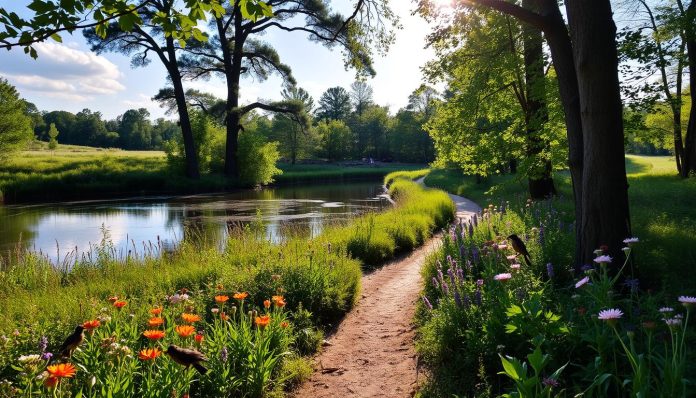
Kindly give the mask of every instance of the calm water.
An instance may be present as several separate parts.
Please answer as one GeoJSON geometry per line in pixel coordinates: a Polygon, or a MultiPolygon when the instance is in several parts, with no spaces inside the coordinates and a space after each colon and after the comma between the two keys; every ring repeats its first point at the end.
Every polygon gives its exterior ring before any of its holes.
{"type": "Polygon", "coordinates": [[[101,241],[106,230],[118,254],[147,252],[158,245],[170,248],[183,239],[208,239],[222,243],[230,228],[250,223],[258,219],[257,211],[263,221],[265,234],[268,239],[277,242],[290,233],[314,237],[328,224],[371,210],[378,210],[390,204],[382,197],[383,187],[376,183],[357,182],[331,185],[285,187],[243,191],[233,193],[169,197],[141,198],[128,200],[77,202],[43,205],[26,205],[0,206],[0,250],[5,254],[19,245],[43,253],[57,263],[63,262],[66,257],[81,256],[101,241]]]}

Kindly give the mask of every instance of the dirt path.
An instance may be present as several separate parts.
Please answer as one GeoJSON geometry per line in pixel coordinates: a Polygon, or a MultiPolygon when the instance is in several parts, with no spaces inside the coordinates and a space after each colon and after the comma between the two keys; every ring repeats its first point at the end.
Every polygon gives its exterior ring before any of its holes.
{"type": "MultiPolygon", "coordinates": [[[[295,392],[295,397],[301,398],[334,397],[412,397],[418,384],[416,366],[417,358],[413,344],[415,329],[412,323],[416,301],[420,299],[420,269],[425,259],[440,243],[439,237],[435,237],[407,257],[393,261],[376,271],[362,278],[362,297],[356,307],[346,317],[334,335],[330,336],[328,345],[316,359],[316,370],[312,377],[295,392]]],[[[450,195],[457,206],[457,217],[466,220],[480,209],[473,202],[461,197],[450,195]]]]}

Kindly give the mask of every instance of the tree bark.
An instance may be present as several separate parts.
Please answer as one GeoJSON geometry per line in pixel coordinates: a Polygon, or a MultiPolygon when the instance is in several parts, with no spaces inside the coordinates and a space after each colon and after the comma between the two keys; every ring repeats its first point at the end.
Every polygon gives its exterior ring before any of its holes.
{"type": "Polygon", "coordinates": [[[166,39],[166,49],[168,56],[168,63],[165,63],[174,89],[175,100],[179,117],[179,122],[182,134],[184,144],[185,170],[186,176],[193,179],[199,179],[200,175],[198,153],[196,148],[184,90],[181,75],[177,64],[176,51],[172,36],[166,39]]]}
{"type": "MultiPolygon", "coordinates": [[[[684,141],[684,154],[681,173],[682,177],[688,177],[696,173],[696,33],[694,27],[694,22],[696,11],[696,1],[692,1],[687,8],[684,14],[684,20],[688,63],[691,105],[688,125],[684,141]]],[[[680,0],[679,5],[683,7],[680,0]]]]}
{"type": "Polygon", "coordinates": [[[567,7],[576,65],[584,140],[583,160],[581,238],[579,243],[583,263],[592,263],[594,250],[601,245],[607,245],[618,263],[622,257],[622,242],[630,233],[630,220],[628,198],[628,186],[625,167],[623,119],[623,112],[619,86],[616,32],[610,1],[567,0],[567,7]]]}
{"type": "MultiPolygon", "coordinates": [[[[548,121],[548,110],[546,98],[543,52],[543,39],[541,29],[526,23],[523,26],[523,56],[524,60],[526,97],[525,110],[526,136],[527,155],[531,158],[537,158],[549,146],[549,142],[544,140],[541,136],[543,127],[548,121]]],[[[552,166],[549,160],[544,160],[541,168],[537,165],[528,179],[528,187],[530,195],[533,199],[542,199],[557,195],[552,175],[552,166]]],[[[522,8],[537,12],[539,8],[539,0],[522,0],[522,8]]]]}
{"type": "Polygon", "coordinates": [[[222,19],[217,20],[218,33],[221,41],[227,89],[226,114],[225,122],[226,126],[226,143],[224,172],[227,177],[232,178],[240,178],[240,171],[238,159],[238,139],[241,128],[241,112],[239,108],[239,99],[241,68],[243,53],[243,47],[246,37],[246,33],[242,31],[242,20],[241,11],[238,4],[234,4],[233,15],[229,17],[233,19],[235,35],[232,42],[227,39],[227,33],[224,28],[224,23],[222,19]]]}

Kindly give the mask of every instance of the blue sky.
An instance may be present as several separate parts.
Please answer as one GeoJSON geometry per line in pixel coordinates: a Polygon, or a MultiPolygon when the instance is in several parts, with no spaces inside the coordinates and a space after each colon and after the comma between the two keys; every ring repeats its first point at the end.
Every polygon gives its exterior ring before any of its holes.
{"type": "MultiPolygon", "coordinates": [[[[107,118],[113,118],[131,108],[146,107],[156,117],[164,116],[163,110],[149,99],[166,83],[164,69],[155,59],[148,67],[132,69],[128,57],[117,54],[96,55],[90,52],[81,33],[63,34],[63,43],[47,42],[36,46],[39,53],[39,60],[33,60],[18,49],[0,52],[0,74],[17,87],[23,97],[36,104],[40,110],[62,110],[77,112],[85,108],[101,112],[107,118]]],[[[411,0],[391,0],[392,7],[400,18],[403,29],[396,31],[396,41],[386,56],[375,58],[376,77],[367,82],[373,87],[375,102],[389,106],[393,112],[406,105],[408,95],[421,84],[422,78],[420,67],[434,56],[432,50],[424,49],[425,37],[431,28],[419,17],[410,14],[415,6],[411,0]]],[[[355,78],[354,72],[345,70],[341,53],[308,41],[304,34],[272,31],[263,38],[274,45],[283,62],[291,66],[299,86],[305,88],[316,100],[327,88],[339,85],[348,88],[355,78]]],[[[243,81],[241,93],[243,103],[260,99],[278,99],[281,88],[280,79],[274,77],[263,83],[247,79],[243,81]]],[[[221,80],[212,80],[191,82],[187,85],[223,97],[226,92],[221,80]]],[[[336,10],[347,11],[354,1],[337,0],[331,1],[336,10]]]]}

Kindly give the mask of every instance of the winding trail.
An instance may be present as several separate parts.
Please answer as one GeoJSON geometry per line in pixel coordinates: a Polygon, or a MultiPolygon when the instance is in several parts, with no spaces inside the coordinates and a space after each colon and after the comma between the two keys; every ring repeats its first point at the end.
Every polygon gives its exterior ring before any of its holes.
{"type": "MultiPolygon", "coordinates": [[[[407,256],[395,260],[362,278],[362,296],[355,308],[348,314],[334,334],[330,336],[325,348],[316,358],[316,369],[311,378],[294,392],[296,398],[350,397],[413,397],[418,385],[417,358],[413,342],[416,330],[412,323],[421,287],[420,269],[427,255],[435,250],[440,244],[439,234],[407,256]]],[[[457,207],[457,217],[465,221],[481,210],[479,206],[467,199],[456,195],[449,195],[457,207]]],[[[423,178],[416,182],[423,184],[423,178]]]]}

